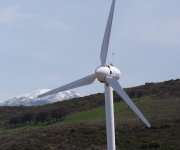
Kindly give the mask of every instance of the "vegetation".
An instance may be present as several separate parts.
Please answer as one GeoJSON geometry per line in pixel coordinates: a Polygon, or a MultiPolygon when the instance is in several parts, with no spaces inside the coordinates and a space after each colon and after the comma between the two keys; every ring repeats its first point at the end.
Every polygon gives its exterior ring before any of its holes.
{"type": "Polygon", "coordinates": [[[66,117],[68,113],[67,109],[63,108],[55,108],[55,109],[51,111],[52,112],[46,110],[42,110],[36,113],[28,112],[24,113],[20,115],[13,116],[9,121],[9,125],[21,125],[21,126],[27,123],[29,124],[33,123],[36,124],[40,122],[43,123],[46,121],[46,122],[50,123],[55,119],[56,121],[65,119],[65,117],[66,117]]]}
{"type": "MultiPolygon", "coordinates": [[[[71,149],[78,150],[82,149],[97,150],[106,149],[106,134],[105,117],[104,98],[104,94],[100,93],[76,99],[40,106],[26,107],[22,106],[10,107],[0,107],[0,149],[11,149],[15,150],[28,149],[32,150],[51,149],[60,149],[67,150],[71,149]]],[[[135,150],[139,149],[146,150],[154,149],[161,150],[167,149],[168,150],[176,150],[180,149],[180,144],[179,142],[180,136],[180,79],[172,80],[159,83],[146,83],[145,85],[124,89],[129,95],[148,120],[152,126],[149,130],[126,104],[121,99],[115,92],[114,95],[115,125],[116,129],[116,145],[117,149],[126,150],[135,150]]]]}

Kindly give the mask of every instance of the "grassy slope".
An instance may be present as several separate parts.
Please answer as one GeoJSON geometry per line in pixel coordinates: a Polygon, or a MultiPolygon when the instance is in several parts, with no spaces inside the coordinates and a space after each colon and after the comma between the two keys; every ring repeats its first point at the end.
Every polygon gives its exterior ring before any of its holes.
{"type": "MultiPolygon", "coordinates": [[[[1,144],[0,149],[6,148],[13,149],[23,149],[27,148],[34,149],[73,149],[93,149],[106,149],[106,141],[105,118],[105,111],[104,107],[99,107],[93,109],[68,116],[63,122],[60,122],[49,125],[45,125],[39,124],[35,126],[28,125],[11,130],[11,133],[1,133],[0,140],[3,144],[1,144]]],[[[158,147],[155,149],[165,149],[165,147],[169,149],[178,149],[180,136],[179,129],[180,131],[180,118],[177,117],[180,113],[180,99],[177,98],[173,99],[150,99],[149,97],[145,97],[139,100],[135,99],[136,104],[150,122],[152,125],[152,129],[147,129],[144,125],[138,118],[124,102],[118,102],[114,104],[115,112],[116,136],[116,141],[117,149],[139,149],[143,148],[148,150],[150,146],[158,147]]]]}
{"type": "MultiPolygon", "coordinates": [[[[59,104],[58,103],[54,105],[66,105],[69,107],[75,112],[70,115],[62,122],[53,123],[50,126],[49,124],[38,124],[34,126],[34,125],[26,125],[21,127],[0,131],[0,149],[106,149],[105,110],[103,106],[97,106],[97,101],[101,102],[103,94],[92,95],[85,98],[88,99],[95,108],[91,108],[87,102],[83,98],[59,104]],[[80,106],[81,109],[76,109],[76,105],[80,106]]],[[[176,91],[167,91],[165,87],[168,87],[170,90],[175,89],[172,87],[170,88],[167,85],[167,82],[164,84],[153,84],[152,87],[149,87],[134,87],[135,92],[137,89],[142,88],[145,89],[146,95],[151,95],[149,93],[152,93],[153,95],[157,95],[152,97],[151,96],[145,96],[140,99],[136,98],[133,99],[138,107],[141,110],[152,126],[151,129],[146,128],[142,122],[124,102],[116,102],[114,108],[115,109],[116,145],[118,150],[159,149],[159,150],[174,150],[180,149],[180,98],[178,97],[178,88],[179,84],[176,84],[176,82],[168,82],[172,85],[173,84],[177,89],[176,91]],[[158,86],[160,93],[152,93],[158,86]],[[163,91],[170,94],[164,96],[163,91]],[[149,87],[151,89],[151,92],[146,91],[149,87]],[[177,95],[175,97],[173,93],[177,95]]],[[[43,107],[21,108],[22,111],[26,111],[26,109],[33,110],[43,109],[45,108],[50,110],[53,106],[52,105],[42,106],[43,107]]],[[[5,108],[6,112],[12,114],[14,108],[10,109],[5,108]]],[[[129,89],[126,89],[128,91],[129,89]]],[[[8,116],[8,114],[5,115],[8,116]]]]}
{"type": "MultiPolygon", "coordinates": [[[[51,123],[54,125],[61,124],[69,124],[74,123],[85,122],[98,119],[100,118],[104,118],[105,116],[105,107],[103,106],[95,108],[85,111],[81,112],[67,116],[65,120],[60,122],[55,122],[51,123]]],[[[115,115],[119,115],[117,114],[120,113],[125,116],[125,115],[130,114],[134,116],[135,116],[132,111],[126,110],[121,111],[122,109],[127,108],[127,104],[126,103],[122,101],[123,102],[118,102],[114,103],[114,109],[115,115]]],[[[10,129],[5,130],[3,129],[0,130],[0,133],[6,132],[10,132],[24,129],[29,128],[36,128],[49,125],[47,123],[43,124],[39,123],[35,125],[25,125],[18,127],[10,129]]],[[[142,102],[146,101],[150,99],[149,95],[148,97],[143,97],[139,100],[140,99],[136,98],[133,99],[134,103],[138,102],[142,102]]]]}

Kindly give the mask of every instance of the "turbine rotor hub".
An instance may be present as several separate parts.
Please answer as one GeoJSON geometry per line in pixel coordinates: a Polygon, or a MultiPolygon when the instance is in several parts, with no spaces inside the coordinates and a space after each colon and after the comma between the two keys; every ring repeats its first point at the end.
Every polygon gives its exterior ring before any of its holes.
{"type": "Polygon", "coordinates": [[[105,79],[106,76],[110,76],[111,75],[111,71],[109,67],[107,66],[103,67],[105,66],[101,67],[103,66],[99,67],[95,70],[96,79],[97,78],[100,82],[104,82],[102,83],[106,82],[105,79]]]}

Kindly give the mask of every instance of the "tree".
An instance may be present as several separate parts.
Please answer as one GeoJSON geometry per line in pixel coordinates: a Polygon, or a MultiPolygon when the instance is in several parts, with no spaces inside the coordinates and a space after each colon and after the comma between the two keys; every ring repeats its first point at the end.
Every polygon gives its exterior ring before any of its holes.
{"type": "Polygon", "coordinates": [[[21,116],[22,123],[23,122],[27,122],[31,123],[32,119],[33,121],[34,114],[32,112],[28,112],[24,114],[21,116]]]}
{"type": "Polygon", "coordinates": [[[49,116],[49,112],[45,110],[38,112],[35,116],[35,121],[37,124],[40,120],[42,123],[45,123],[43,122],[47,120],[49,116]]]}
{"type": "Polygon", "coordinates": [[[65,118],[66,117],[68,113],[67,109],[66,109],[63,107],[59,108],[54,109],[51,113],[51,116],[56,119],[57,122],[59,119],[61,120],[65,118]]]}

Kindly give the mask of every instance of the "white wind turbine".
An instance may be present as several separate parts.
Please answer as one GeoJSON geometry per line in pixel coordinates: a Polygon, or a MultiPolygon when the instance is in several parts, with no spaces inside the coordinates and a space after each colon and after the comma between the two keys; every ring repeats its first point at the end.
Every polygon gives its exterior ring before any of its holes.
{"type": "Polygon", "coordinates": [[[106,119],[106,124],[107,140],[107,144],[108,150],[115,150],[115,138],[114,119],[114,115],[113,98],[113,94],[112,87],[119,95],[128,105],[139,117],[149,128],[150,124],[132,101],[125,92],[120,85],[117,80],[119,79],[121,74],[119,70],[113,66],[109,65],[110,66],[106,65],[106,60],[110,36],[112,23],[114,11],[115,4],[115,0],[113,0],[112,3],[106,28],[102,45],[101,52],[100,56],[101,64],[100,66],[96,68],[95,73],[68,84],[55,89],[43,94],[39,95],[38,98],[53,94],[64,91],[83,86],[88,85],[93,83],[96,78],[102,83],[104,83],[105,93],[105,99],[106,119]]]}

